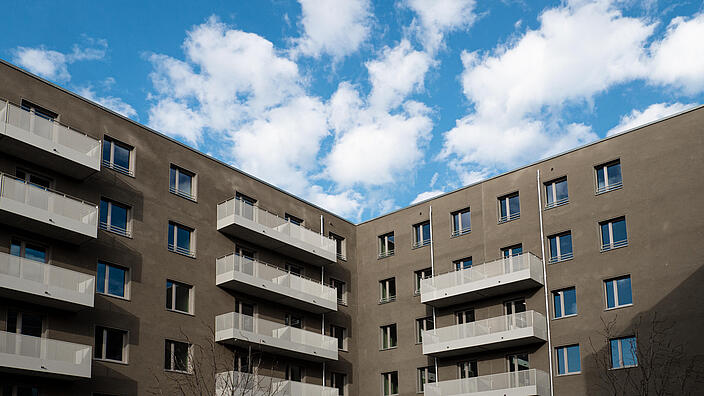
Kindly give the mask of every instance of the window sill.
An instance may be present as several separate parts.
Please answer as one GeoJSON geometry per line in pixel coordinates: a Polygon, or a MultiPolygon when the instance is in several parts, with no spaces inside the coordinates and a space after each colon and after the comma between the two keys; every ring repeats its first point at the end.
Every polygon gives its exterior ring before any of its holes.
{"type": "Polygon", "coordinates": [[[567,377],[576,375],[580,375],[581,373],[581,371],[577,371],[579,372],[575,372],[560,374],[556,374],[556,377],[567,377]]]}
{"type": "Polygon", "coordinates": [[[635,365],[626,366],[614,368],[613,367],[608,369],[609,371],[616,370],[622,370],[636,368],[639,366],[637,364],[635,365]]]}
{"type": "Polygon", "coordinates": [[[192,259],[196,259],[196,257],[195,253],[189,254],[179,252],[174,250],[168,249],[167,249],[168,251],[181,256],[187,257],[192,259]]]}
{"type": "Polygon", "coordinates": [[[95,361],[109,363],[114,363],[122,365],[128,365],[128,362],[115,360],[110,359],[100,358],[93,357],[94,362],[95,361]]]}
{"type": "Polygon", "coordinates": [[[384,255],[378,255],[378,259],[382,259],[394,256],[394,254],[392,253],[384,255]]]}
{"type": "Polygon", "coordinates": [[[124,297],[111,294],[107,293],[101,292],[96,291],[96,294],[117,299],[126,301],[130,301],[131,300],[127,297],[124,297]]]}
{"type": "Polygon", "coordinates": [[[378,304],[381,305],[391,303],[396,301],[396,297],[385,300],[379,300],[378,304]]]}
{"type": "Polygon", "coordinates": [[[572,260],[574,259],[574,256],[569,256],[571,257],[555,259],[555,260],[550,259],[548,260],[548,264],[555,264],[572,260]]]}
{"type": "Polygon", "coordinates": [[[634,305],[635,304],[631,303],[629,304],[621,305],[614,307],[608,307],[603,310],[605,311],[609,311],[618,310],[618,309],[630,307],[634,305]]]}
{"type": "Polygon", "coordinates": [[[467,230],[467,231],[456,233],[452,232],[450,238],[457,238],[466,235],[471,234],[471,230],[467,230]]]}
{"type": "Polygon", "coordinates": [[[170,189],[170,193],[177,196],[192,202],[197,203],[197,201],[196,197],[191,196],[187,194],[183,193],[176,192],[170,189]]]}
{"type": "Polygon", "coordinates": [[[412,244],[412,250],[414,250],[429,246],[430,246],[432,242],[430,241],[428,241],[423,243],[417,244],[416,243],[412,244]]]}
{"type": "Polygon", "coordinates": [[[500,219],[497,224],[499,225],[507,223],[520,219],[520,214],[515,217],[502,220],[500,219]]]}
{"type": "Polygon", "coordinates": [[[622,245],[605,248],[602,247],[600,250],[601,253],[605,253],[611,251],[623,248],[628,247],[628,241],[626,241],[626,243],[622,245]]]}
{"type": "Polygon", "coordinates": [[[188,371],[175,370],[171,369],[164,369],[164,372],[178,374],[191,375],[192,373],[188,371]]]}
{"type": "Polygon", "coordinates": [[[164,309],[168,312],[170,312],[185,315],[193,317],[195,317],[195,315],[196,314],[192,313],[178,310],[166,308],[164,309]]]}
{"type": "Polygon", "coordinates": [[[384,349],[382,348],[383,349],[379,349],[379,351],[385,351],[394,350],[398,348],[398,346],[394,346],[396,347],[392,347],[384,349]]]}
{"type": "Polygon", "coordinates": [[[578,316],[578,314],[571,314],[569,315],[564,315],[560,317],[553,318],[553,320],[558,320],[565,319],[578,316]]]}
{"type": "Polygon", "coordinates": [[[606,193],[619,190],[623,188],[622,184],[620,182],[617,186],[606,188],[600,191],[599,190],[595,191],[595,196],[606,194],[606,193]]]}
{"type": "Polygon", "coordinates": [[[112,164],[104,162],[102,162],[102,167],[109,169],[117,173],[128,176],[132,178],[136,178],[135,176],[135,172],[132,170],[125,170],[118,168],[112,164]]]}
{"type": "Polygon", "coordinates": [[[130,238],[128,239],[133,239],[132,233],[130,232],[124,232],[126,233],[116,231],[103,227],[99,227],[100,230],[123,237],[130,238]]]}

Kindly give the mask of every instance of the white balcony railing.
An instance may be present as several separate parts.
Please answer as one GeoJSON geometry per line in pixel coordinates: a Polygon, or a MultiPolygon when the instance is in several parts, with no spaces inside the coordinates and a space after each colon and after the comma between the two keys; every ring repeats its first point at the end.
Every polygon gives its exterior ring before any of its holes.
{"type": "Polygon", "coordinates": [[[337,301],[337,293],[336,289],[315,280],[291,273],[280,268],[237,254],[232,254],[216,259],[216,271],[218,283],[228,281],[240,273],[256,279],[256,286],[270,291],[283,293],[292,298],[300,297],[310,301],[317,300],[325,300],[331,307],[336,307],[337,301]]]}
{"type": "Polygon", "coordinates": [[[38,296],[44,299],[51,299],[66,303],[92,307],[94,298],[95,278],[91,275],[20,257],[15,256],[5,253],[0,253],[0,288],[10,289],[38,296]]]}
{"type": "Polygon", "coordinates": [[[532,369],[522,371],[502,373],[455,380],[442,381],[425,385],[425,396],[478,396],[485,395],[536,396],[545,396],[549,395],[549,375],[544,371],[532,369]]]}
{"type": "Polygon", "coordinates": [[[269,396],[273,395],[280,396],[339,396],[338,389],[329,387],[287,380],[254,374],[231,371],[216,374],[216,396],[269,396]]]}
{"type": "Polygon", "coordinates": [[[54,375],[63,375],[87,378],[91,378],[91,346],[78,344],[56,340],[0,331],[0,367],[15,370],[24,370],[54,375]]]}
{"type": "Polygon", "coordinates": [[[338,342],[336,338],[314,332],[292,327],[279,323],[234,312],[216,316],[216,341],[238,340],[243,342],[264,345],[274,348],[289,351],[301,355],[308,355],[324,359],[337,360],[338,342]]]}

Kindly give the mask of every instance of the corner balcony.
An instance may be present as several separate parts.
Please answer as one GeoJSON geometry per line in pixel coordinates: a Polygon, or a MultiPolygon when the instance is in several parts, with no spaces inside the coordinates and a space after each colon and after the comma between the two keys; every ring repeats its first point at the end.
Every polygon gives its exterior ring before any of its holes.
{"type": "Polygon", "coordinates": [[[323,313],[337,310],[337,293],[336,289],[325,285],[320,282],[297,275],[268,264],[235,254],[230,254],[216,260],[216,284],[222,287],[304,310],[316,313],[323,313]]]}
{"type": "Polygon", "coordinates": [[[504,258],[471,267],[466,269],[445,273],[421,280],[421,302],[436,307],[444,307],[534,288],[543,285],[543,277],[542,260],[531,253],[525,253],[520,255],[504,258]]]}
{"type": "Polygon", "coordinates": [[[45,118],[33,112],[9,103],[0,103],[0,150],[19,158],[24,158],[34,163],[77,179],[83,179],[100,170],[101,141],[74,130],[53,120],[45,118]]]}
{"type": "Polygon", "coordinates": [[[293,381],[253,374],[230,371],[216,374],[216,396],[268,396],[272,395],[283,396],[339,396],[338,389],[329,387],[293,381]]]}
{"type": "Polygon", "coordinates": [[[271,353],[299,358],[318,362],[334,360],[338,359],[337,339],[322,334],[291,327],[286,325],[233,312],[216,316],[216,330],[215,341],[233,345],[248,346],[255,346],[271,353]]]}
{"type": "Polygon", "coordinates": [[[0,252],[0,296],[65,310],[76,311],[94,306],[94,296],[95,280],[94,276],[44,263],[0,252]]]}
{"type": "Polygon", "coordinates": [[[25,375],[35,375],[53,377],[78,378],[91,378],[91,366],[92,346],[84,345],[50,339],[0,331],[0,370],[7,372],[25,375]]]}
{"type": "Polygon", "coordinates": [[[550,390],[549,375],[544,371],[533,369],[523,371],[502,373],[455,380],[443,381],[425,385],[425,396],[549,396],[550,390]]]}
{"type": "Polygon", "coordinates": [[[518,313],[462,324],[422,332],[423,346],[423,354],[438,357],[446,357],[522,346],[547,341],[547,328],[546,318],[540,313],[532,311],[518,313]]]}
{"type": "Polygon", "coordinates": [[[15,227],[67,242],[77,244],[93,239],[97,237],[98,208],[97,206],[52,190],[38,186],[5,174],[0,174],[0,222],[15,227]]]}
{"type": "Polygon", "coordinates": [[[233,236],[298,259],[304,262],[320,266],[337,262],[336,241],[304,227],[297,225],[235,197],[219,204],[217,208],[217,230],[233,236]]]}

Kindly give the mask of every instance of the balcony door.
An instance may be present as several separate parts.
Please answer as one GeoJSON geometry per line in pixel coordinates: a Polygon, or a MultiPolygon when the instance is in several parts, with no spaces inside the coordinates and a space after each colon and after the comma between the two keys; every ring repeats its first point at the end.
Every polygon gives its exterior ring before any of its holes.
{"type": "Polygon", "coordinates": [[[528,371],[530,368],[528,354],[515,354],[507,356],[507,361],[509,376],[509,383],[511,388],[526,386],[530,385],[530,375],[528,371]]]}
{"type": "MultiPolygon", "coordinates": [[[[9,309],[7,315],[7,332],[22,335],[36,337],[42,337],[43,331],[43,316],[34,313],[18,311],[13,309],[9,309]]],[[[37,339],[30,339],[22,337],[16,337],[10,336],[8,346],[15,344],[15,353],[24,356],[34,357],[38,358],[42,357],[41,342],[37,339]],[[14,337],[14,342],[10,341],[14,337]]]]}
{"type": "Polygon", "coordinates": [[[0,269],[3,272],[7,271],[9,275],[37,282],[44,283],[47,269],[43,264],[48,261],[47,249],[43,246],[38,244],[17,239],[11,239],[10,256],[19,257],[32,261],[24,261],[17,259],[11,259],[9,268],[5,269],[0,269]]]}
{"type": "Polygon", "coordinates": [[[504,303],[505,312],[507,324],[507,330],[515,328],[520,328],[525,327],[525,315],[517,315],[527,311],[526,303],[524,299],[520,299],[518,300],[509,301],[504,303]]]}
{"type": "Polygon", "coordinates": [[[252,304],[246,303],[240,300],[235,300],[235,312],[239,314],[237,316],[239,320],[239,323],[236,323],[237,327],[241,330],[250,332],[254,332],[254,322],[255,306],[252,304]]]}
{"type": "Polygon", "coordinates": [[[236,249],[236,253],[239,263],[241,272],[247,274],[251,276],[258,276],[255,273],[255,267],[254,263],[255,257],[255,252],[251,250],[238,246],[236,249]]]}

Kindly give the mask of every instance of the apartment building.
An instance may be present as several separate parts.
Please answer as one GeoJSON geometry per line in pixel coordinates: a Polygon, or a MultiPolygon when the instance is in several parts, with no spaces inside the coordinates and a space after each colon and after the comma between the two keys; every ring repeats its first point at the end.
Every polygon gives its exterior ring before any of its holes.
{"type": "Polygon", "coordinates": [[[704,190],[704,108],[698,108],[498,176],[356,225],[346,220],[4,62],[0,66],[0,324],[0,395],[242,394],[325,395],[606,395],[610,380],[620,385],[653,362],[640,357],[654,323],[664,323],[663,340],[682,347],[682,362],[704,358],[704,343],[695,331],[704,324],[703,306],[704,208],[700,195],[704,190]]]}

